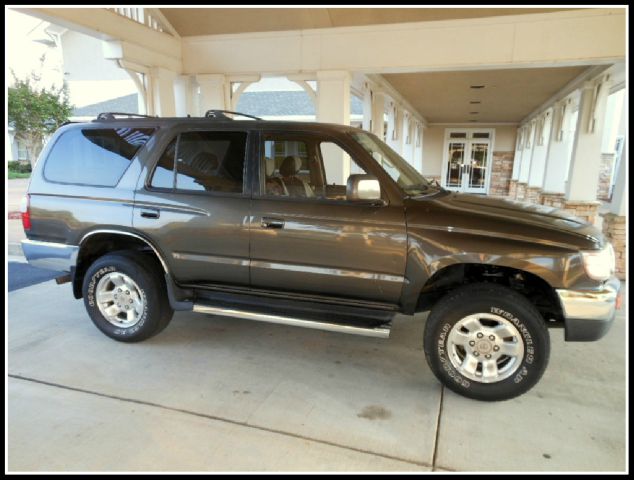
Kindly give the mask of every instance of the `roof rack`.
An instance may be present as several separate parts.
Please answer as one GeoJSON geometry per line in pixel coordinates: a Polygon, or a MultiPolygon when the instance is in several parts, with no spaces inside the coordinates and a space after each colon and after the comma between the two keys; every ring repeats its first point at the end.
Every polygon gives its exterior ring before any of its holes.
{"type": "Polygon", "coordinates": [[[116,112],[102,112],[97,115],[97,120],[112,120],[116,119],[116,116],[139,117],[140,118],[157,118],[152,116],[134,113],[116,112]]]}
{"type": "Polygon", "coordinates": [[[205,116],[207,118],[223,119],[232,120],[232,118],[224,114],[231,114],[254,119],[255,120],[264,120],[259,117],[238,112],[231,111],[225,110],[217,110],[213,109],[215,110],[210,110],[206,111],[205,116]]]}

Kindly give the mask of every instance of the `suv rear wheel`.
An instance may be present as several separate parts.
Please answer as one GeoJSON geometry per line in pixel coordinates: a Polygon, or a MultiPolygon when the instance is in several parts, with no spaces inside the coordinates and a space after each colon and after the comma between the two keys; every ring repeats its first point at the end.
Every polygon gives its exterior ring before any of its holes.
{"type": "Polygon", "coordinates": [[[550,349],[550,339],[545,323],[537,310],[524,296],[509,288],[494,284],[470,284],[449,293],[436,304],[428,317],[425,329],[424,346],[428,364],[438,379],[450,389],[469,398],[492,401],[509,399],[524,393],[537,383],[547,366],[550,349]]]}
{"type": "Polygon", "coordinates": [[[94,324],[106,335],[118,341],[131,342],[142,341],[162,331],[168,324],[174,314],[167,299],[165,283],[162,272],[153,259],[143,253],[122,251],[109,254],[99,258],[88,268],[83,280],[83,295],[86,308],[94,324]]]}

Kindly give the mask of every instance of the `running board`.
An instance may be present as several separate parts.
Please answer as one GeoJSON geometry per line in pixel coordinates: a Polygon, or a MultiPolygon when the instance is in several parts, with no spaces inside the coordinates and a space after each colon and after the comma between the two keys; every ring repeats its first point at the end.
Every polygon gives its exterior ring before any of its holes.
{"type": "Polygon", "coordinates": [[[214,306],[198,303],[193,306],[193,312],[196,312],[238,318],[271,323],[281,324],[328,331],[383,338],[388,338],[390,333],[391,324],[372,327],[366,327],[326,322],[273,314],[269,314],[246,310],[241,310],[233,308],[214,306]]]}

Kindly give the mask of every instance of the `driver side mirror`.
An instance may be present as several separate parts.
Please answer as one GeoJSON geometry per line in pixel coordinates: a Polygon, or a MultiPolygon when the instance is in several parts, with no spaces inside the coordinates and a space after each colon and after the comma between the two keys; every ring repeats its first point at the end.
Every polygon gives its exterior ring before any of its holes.
{"type": "Polygon", "coordinates": [[[348,177],[346,191],[346,197],[348,201],[359,202],[366,202],[374,204],[386,204],[381,198],[381,191],[379,182],[376,177],[366,174],[353,174],[348,177]]]}

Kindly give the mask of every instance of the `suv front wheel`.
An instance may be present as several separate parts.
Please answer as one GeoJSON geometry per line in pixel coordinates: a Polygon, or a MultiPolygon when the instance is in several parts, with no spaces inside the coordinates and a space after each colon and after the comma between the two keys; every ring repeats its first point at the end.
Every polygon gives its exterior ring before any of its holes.
{"type": "Polygon", "coordinates": [[[550,339],[544,320],[533,304],[517,292],[501,285],[480,283],[461,287],[445,295],[433,308],[427,320],[424,339],[424,347],[427,361],[435,376],[450,389],[469,398],[492,401],[509,399],[524,393],[534,386],[541,377],[547,365],[550,351],[550,339]]]}
{"type": "Polygon", "coordinates": [[[143,253],[122,251],[109,254],[99,258],[88,268],[83,281],[83,294],[85,306],[94,324],[106,335],[116,340],[126,342],[135,342],[144,340],[162,331],[168,324],[174,314],[167,299],[165,283],[162,272],[153,259],[143,253]]]}

